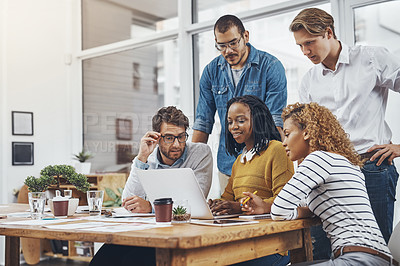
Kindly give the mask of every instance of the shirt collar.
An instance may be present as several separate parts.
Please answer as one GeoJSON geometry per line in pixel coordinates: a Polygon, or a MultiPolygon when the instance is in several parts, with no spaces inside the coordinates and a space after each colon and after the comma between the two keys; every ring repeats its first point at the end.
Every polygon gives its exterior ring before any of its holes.
{"type": "Polygon", "coordinates": [[[336,72],[340,64],[349,64],[349,47],[344,43],[339,41],[341,45],[341,52],[340,52],[338,60],[335,67],[335,71],[333,71],[328,68],[324,65],[323,65],[321,61],[320,65],[322,69],[322,74],[325,75],[329,72],[336,72]]]}
{"type": "Polygon", "coordinates": [[[186,159],[188,155],[187,154],[187,147],[188,143],[186,143],[184,151],[181,157],[174,162],[173,165],[170,166],[165,164],[161,162],[161,156],[159,146],[156,147],[157,150],[156,151],[156,169],[159,168],[159,165],[163,167],[161,168],[169,168],[178,165],[182,164],[186,159]]]}
{"type": "MultiPolygon", "coordinates": [[[[245,68],[250,65],[259,65],[260,59],[256,49],[249,43],[247,43],[246,46],[250,47],[250,52],[245,64],[243,68],[245,68]]],[[[219,56],[218,65],[221,69],[222,70],[225,68],[229,69],[230,67],[225,58],[221,55],[219,56]]]]}
{"type": "Polygon", "coordinates": [[[256,153],[254,148],[253,148],[249,151],[248,152],[246,147],[244,147],[241,155],[240,162],[243,163],[251,161],[254,156],[256,153]]]}

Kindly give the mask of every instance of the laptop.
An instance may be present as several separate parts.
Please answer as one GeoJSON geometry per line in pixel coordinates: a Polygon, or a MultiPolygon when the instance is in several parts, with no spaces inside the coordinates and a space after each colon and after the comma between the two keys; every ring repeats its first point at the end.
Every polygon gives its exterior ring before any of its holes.
{"type": "Polygon", "coordinates": [[[230,215],[225,215],[213,216],[213,215],[202,192],[192,169],[190,168],[176,168],[172,169],[137,170],[138,177],[147,195],[147,198],[152,204],[156,198],[172,198],[173,201],[178,200],[187,199],[191,209],[191,214],[192,218],[203,219],[217,219],[233,217],[238,217],[240,214],[230,215]]]}

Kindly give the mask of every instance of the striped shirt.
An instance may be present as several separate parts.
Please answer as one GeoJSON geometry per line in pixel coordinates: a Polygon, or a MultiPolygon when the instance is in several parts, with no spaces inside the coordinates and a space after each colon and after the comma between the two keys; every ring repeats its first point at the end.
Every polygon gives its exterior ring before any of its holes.
{"type": "Polygon", "coordinates": [[[359,167],[353,165],[344,157],[338,154],[320,151],[315,151],[308,155],[299,166],[295,174],[283,188],[274,201],[271,211],[272,218],[275,220],[290,220],[298,218],[297,207],[301,206],[301,202],[306,202],[306,204],[313,213],[321,219],[323,227],[331,243],[332,249],[334,252],[339,248],[343,246],[362,246],[374,249],[390,256],[390,252],[383,238],[372,211],[366,189],[364,177],[359,167]]]}

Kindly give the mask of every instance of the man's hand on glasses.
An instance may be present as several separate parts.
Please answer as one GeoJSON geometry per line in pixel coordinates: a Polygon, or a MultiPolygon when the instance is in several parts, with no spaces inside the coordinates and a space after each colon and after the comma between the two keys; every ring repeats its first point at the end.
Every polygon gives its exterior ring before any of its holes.
{"type": "Polygon", "coordinates": [[[158,143],[161,138],[161,134],[157,132],[153,131],[149,131],[141,138],[140,143],[138,158],[142,162],[146,163],[149,156],[154,150],[158,143]]]}

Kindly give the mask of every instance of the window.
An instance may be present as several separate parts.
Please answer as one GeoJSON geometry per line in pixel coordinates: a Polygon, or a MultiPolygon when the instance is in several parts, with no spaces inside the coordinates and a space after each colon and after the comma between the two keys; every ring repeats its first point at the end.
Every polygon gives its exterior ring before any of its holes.
{"type": "MultiPolygon", "coordinates": [[[[97,155],[92,160],[93,170],[100,171],[117,164],[118,145],[132,145],[132,154],[137,153],[139,140],[145,132],[151,128],[151,118],[160,106],[175,105],[182,109],[193,124],[193,113],[198,100],[198,82],[204,66],[219,54],[214,45],[213,24],[222,15],[229,13],[237,14],[244,22],[245,26],[250,32],[250,42],[258,49],[267,51],[280,59],[285,67],[288,81],[289,103],[297,101],[297,88],[302,76],[311,65],[296,46],[288,27],[291,21],[298,11],[311,5],[315,5],[316,1],[304,1],[274,0],[270,1],[254,0],[213,1],[207,0],[197,0],[187,1],[167,0],[162,2],[154,0],[145,1],[131,0],[82,0],[82,48],[81,57],[83,64],[83,111],[84,147],[97,155]],[[116,119],[128,119],[132,121],[132,140],[117,140],[115,134],[116,119]]],[[[212,151],[216,155],[218,145],[219,117],[209,140],[212,151]]],[[[212,189],[209,197],[219,197],[218,192],[212,189]]],[[[330,12],[330,3],[320,6],[330,12]]],[[[321,0],[316,3],[327,3],[327,0],[321,0]]]]}
{"type": "Polygon", "coordinates": [[[177,7],[177,0],[163,0],[162,2],[155,0],[148,0],[144,1],[138,0],[82,0],[82,48],[86,49],[130,39],[139,39],[152,34],[178,28],[177,7]]]}
{"type": "Polygon", "coordinates": [[[179,103],[179,84],[176,79],[177,75],[170,74],[176,72],[179,65],[176,46],[176,42],[172,40],[145,47],[88,59],[83,61],[84,133],[84,147],[96,155],[92,160],[92,168],[98,170],[103,170],[110,166],[126,161],[118,159],[118,148],[122,145],[132,145],[131,156],[137,155],[140,140],[144,133],[151,130],[151,118],[161,106],[179,103]],[[116,126],[121,119],[130,121],[132,139],[119,138],[116,126]],[[171,60],[169,55],[173,55],[171,60]],[[165,60],[166,56],[170,60],[165,60]]]}
{"type": "Polygon", "coordinates": [[[195,10],[197,10],[194,22],[202,22],[208,20],[212,18],[216,20],[221,16],[227,14],[236,14],[245,11],[250,11],[262,8],[271,6],[282,3],[289,2],[289,0],[270,0],[266,1],[260,0],[235,0],[231,1],[221,0],[200,0],[196,2],[195,10]]]}

